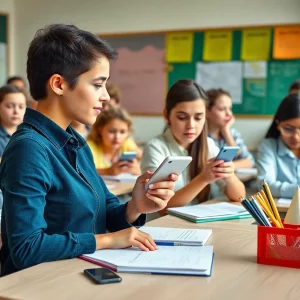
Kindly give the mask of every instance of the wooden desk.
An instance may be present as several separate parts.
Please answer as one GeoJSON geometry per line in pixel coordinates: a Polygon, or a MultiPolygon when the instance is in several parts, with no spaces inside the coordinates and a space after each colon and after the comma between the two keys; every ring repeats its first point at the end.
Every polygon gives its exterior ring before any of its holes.
{"type": "Polygon", "coordinates": [[[279,204],[278,199],[274,199],[275,203],[276,206],[279,212],[283,212],[285,213],[287,212],[291,202],[287,203],[280,203],[279,204]]]}
{"type": "Polygon", "coordinates": [[[237,300],[270,299],[274,300],[299,299],[300,292],[299,277],[299,270],[287,268],[262,265],[256,264],[256,226],[229,221],[199,224],[191,223],[171,216],[167,216],[148,223],[152,226],[171,226],[191,228],[213,228],[213,234],[208,243],[214,245],[215,258],[211,277],[154,275],[144,274],[131,274],[119,273],[123,279],[121,283],[106,285],[100,285],[94,284],[82,274],[85,268],[92,268],[97,266],[79,259],[72,259],[42,264],[5,277],[0,279],[0,295],[17,299],[41,299],[45,300],[50,299],[141,299],[145,300],[156,299],[172,300],[199,299],[217,300],[222,299],[237,300]]]}
{"type": "Polygon", "coordinates": [[[121,182],[105,180],[105,182],[107,185],[111,185],[111,187],[108,186],[108,188],[111,192],[117,196],[123,195],[126,194],[131,193],[135,184],[135,182],[121,182]]]}

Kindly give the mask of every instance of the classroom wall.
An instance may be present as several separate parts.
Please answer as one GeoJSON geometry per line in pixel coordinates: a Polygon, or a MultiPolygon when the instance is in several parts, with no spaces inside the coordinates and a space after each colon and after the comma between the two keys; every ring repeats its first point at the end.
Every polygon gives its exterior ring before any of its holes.
{"type": "MultiPolygon", "coordinates": [[[[14,51],[14,59],[17,73],[25,76],[26,52],[29,43],[37,29],[42,27],[46,24],[57,22],[71,23],[96,33],[112,33],[192,28],[205,28],[212,27],[254,25],[289,23],[299,23],[300,0],[294,0],[213,0],[163,0],[144,1],[140,0],[89,0],[85,2],[81,0],[54,0],[50,1],[32,0],[14,0],[16,16],[16,51],[14,51]]],[[[264,134],[271,120],[249,119],[243,118],[236,121],[236,126],[244,135],[247,144],[255,147],[264,134]]],[[[164,123],[162,117],[134,117],[135,137],[140,141],[146,141],[162,131],[164,123]]],[[[3,2],[10,2],[9,0],[3,2]]]]}
{"type": "Polygon", "coordinates": [[[15,5],[13,0],[1,0],[0,3],[0,12],[3,12],[9,14],[9,37],[8,35],[10,47],[9,64],[9,75],[10,75],[14,74],[15,70],[15,19],[15,5]]]}

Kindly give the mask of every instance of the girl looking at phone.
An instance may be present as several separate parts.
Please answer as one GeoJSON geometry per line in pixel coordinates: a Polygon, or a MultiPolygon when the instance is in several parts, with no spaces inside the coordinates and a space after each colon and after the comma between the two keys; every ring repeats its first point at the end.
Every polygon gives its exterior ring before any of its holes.
{"type": "Polygon", "coordinates": [[[140,175],[141,171],[139,161],[142,152],[132,139],[128,137],[132,130],[132,122],[128,113],[124,110],[120,108],[110,108],[103,111],[98,117],[95,123],[92,127],[87,140],[88,145],[89,145],[93,155],[95,165],[99,175],[118,175],[122,173],[129,173],[135,175],[140,175]],[[119,160],[123,152],[129,152],[136,152],[136,158],[132,160],[119,160]]]}
{"type": "Polygon", "coordinates": [[[279,106],[264,140],[261,143],[258,149],[257,167],[258,171],[258,185],[261,187],[262,180],[266,180],[274,197],[292,198],[296,189],[300,184],[300,94],[298,93],[288,95],[286,98],[285,97],[279,106]]]}
{"type": "Polygon", "coordinates": [[[207,137],[206,118],[206,109],[205,102],[207,97],[204,91],[198,84],[191,80],[178,80],[170,89],[167,95],[166,104],[164,111],[164,117],[168,125],[164,133],[154,138],[145,146],[141,164],[142,171],[148,170],[154,171],[167,156],[191,156],[193,159],[189,166],[183,172],[175,184],[176,195],[168,202],[168,207],[175,207],[202,202],[210,199],[210,184],[216,182],[225,187],[225,193],[228,198],[233,201],[239,201],[239,197],[245,196],[245,188],[243,184],[234,174],[234,166],[232,162],[215,161],[214,159],[219,152],[218,147],[214,144],[213,140],[207,137]]]}
{"type": "Polygon", "coordinates": [[[218,148],[222,148],[224,146],[238,146],[239,150],[237,154],[234,159],[234,164],[235,168],[251,168],[255,166],[255,161],[252,155],[248,150],[241,135],[237,130],[231,127],[235,121],[232,111],[232,102],[230,94],[226,91],[222,89],[212,89],[207,92],[208,99],[206,100],[207,110],[206,114],[208,129],[208,134],[214,141],[218,148]]]}

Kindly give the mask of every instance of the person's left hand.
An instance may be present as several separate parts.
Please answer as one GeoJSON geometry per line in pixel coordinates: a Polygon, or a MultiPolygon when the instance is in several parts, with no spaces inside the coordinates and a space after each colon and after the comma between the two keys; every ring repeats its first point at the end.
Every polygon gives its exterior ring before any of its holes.
{"type": "Polygon", "coordinates": [[[145,172],[143,175],[139,176],[134,187],[132,194],[132,201],[134,205],[137,212],[140,213],[150,213],[159,211],[163,209],[167,206],[168,201],[174,196],[175,192],[173,191],[174,187],[174,181],[178,180],[178,175],[172,173],[169,180],[156,183],[150,185],[149,189],[146,192],[145,185],[153,174],[153,172],[145,172]]]}

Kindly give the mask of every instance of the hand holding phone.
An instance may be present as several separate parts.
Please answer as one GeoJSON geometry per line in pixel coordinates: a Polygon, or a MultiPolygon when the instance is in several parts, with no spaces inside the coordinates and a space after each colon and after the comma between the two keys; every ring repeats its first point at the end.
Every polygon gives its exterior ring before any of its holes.
{"type": "Polygon", "coordinates": [[[85,269],[83,273],[95,281],[96,283],[100,284],[104,284],[121,282],[122,280],[123,279],[114,272],[107,268],[95,268],[91,269],[85,269]]]}
{"type": "Polygon", "coordinates": [[[126,151],[128,152],[123,152],[119,159],[119,161],[126,161],[131,162],[136,158],[137,154],[136,152],[132,151],[126,151]]]}
{"type": "Polygon", "coordinates": [[[170,180],[169,179],[170,174],[175,174],[180,175],[186,168],[190,163],[192,161],[192,157],[188,156],[170,156],[165,158],[165,159],[156,170],[151,177],[145,186],[146,191],[147,190],[149,189],[149,185],[158,182],[170,180]]]}

